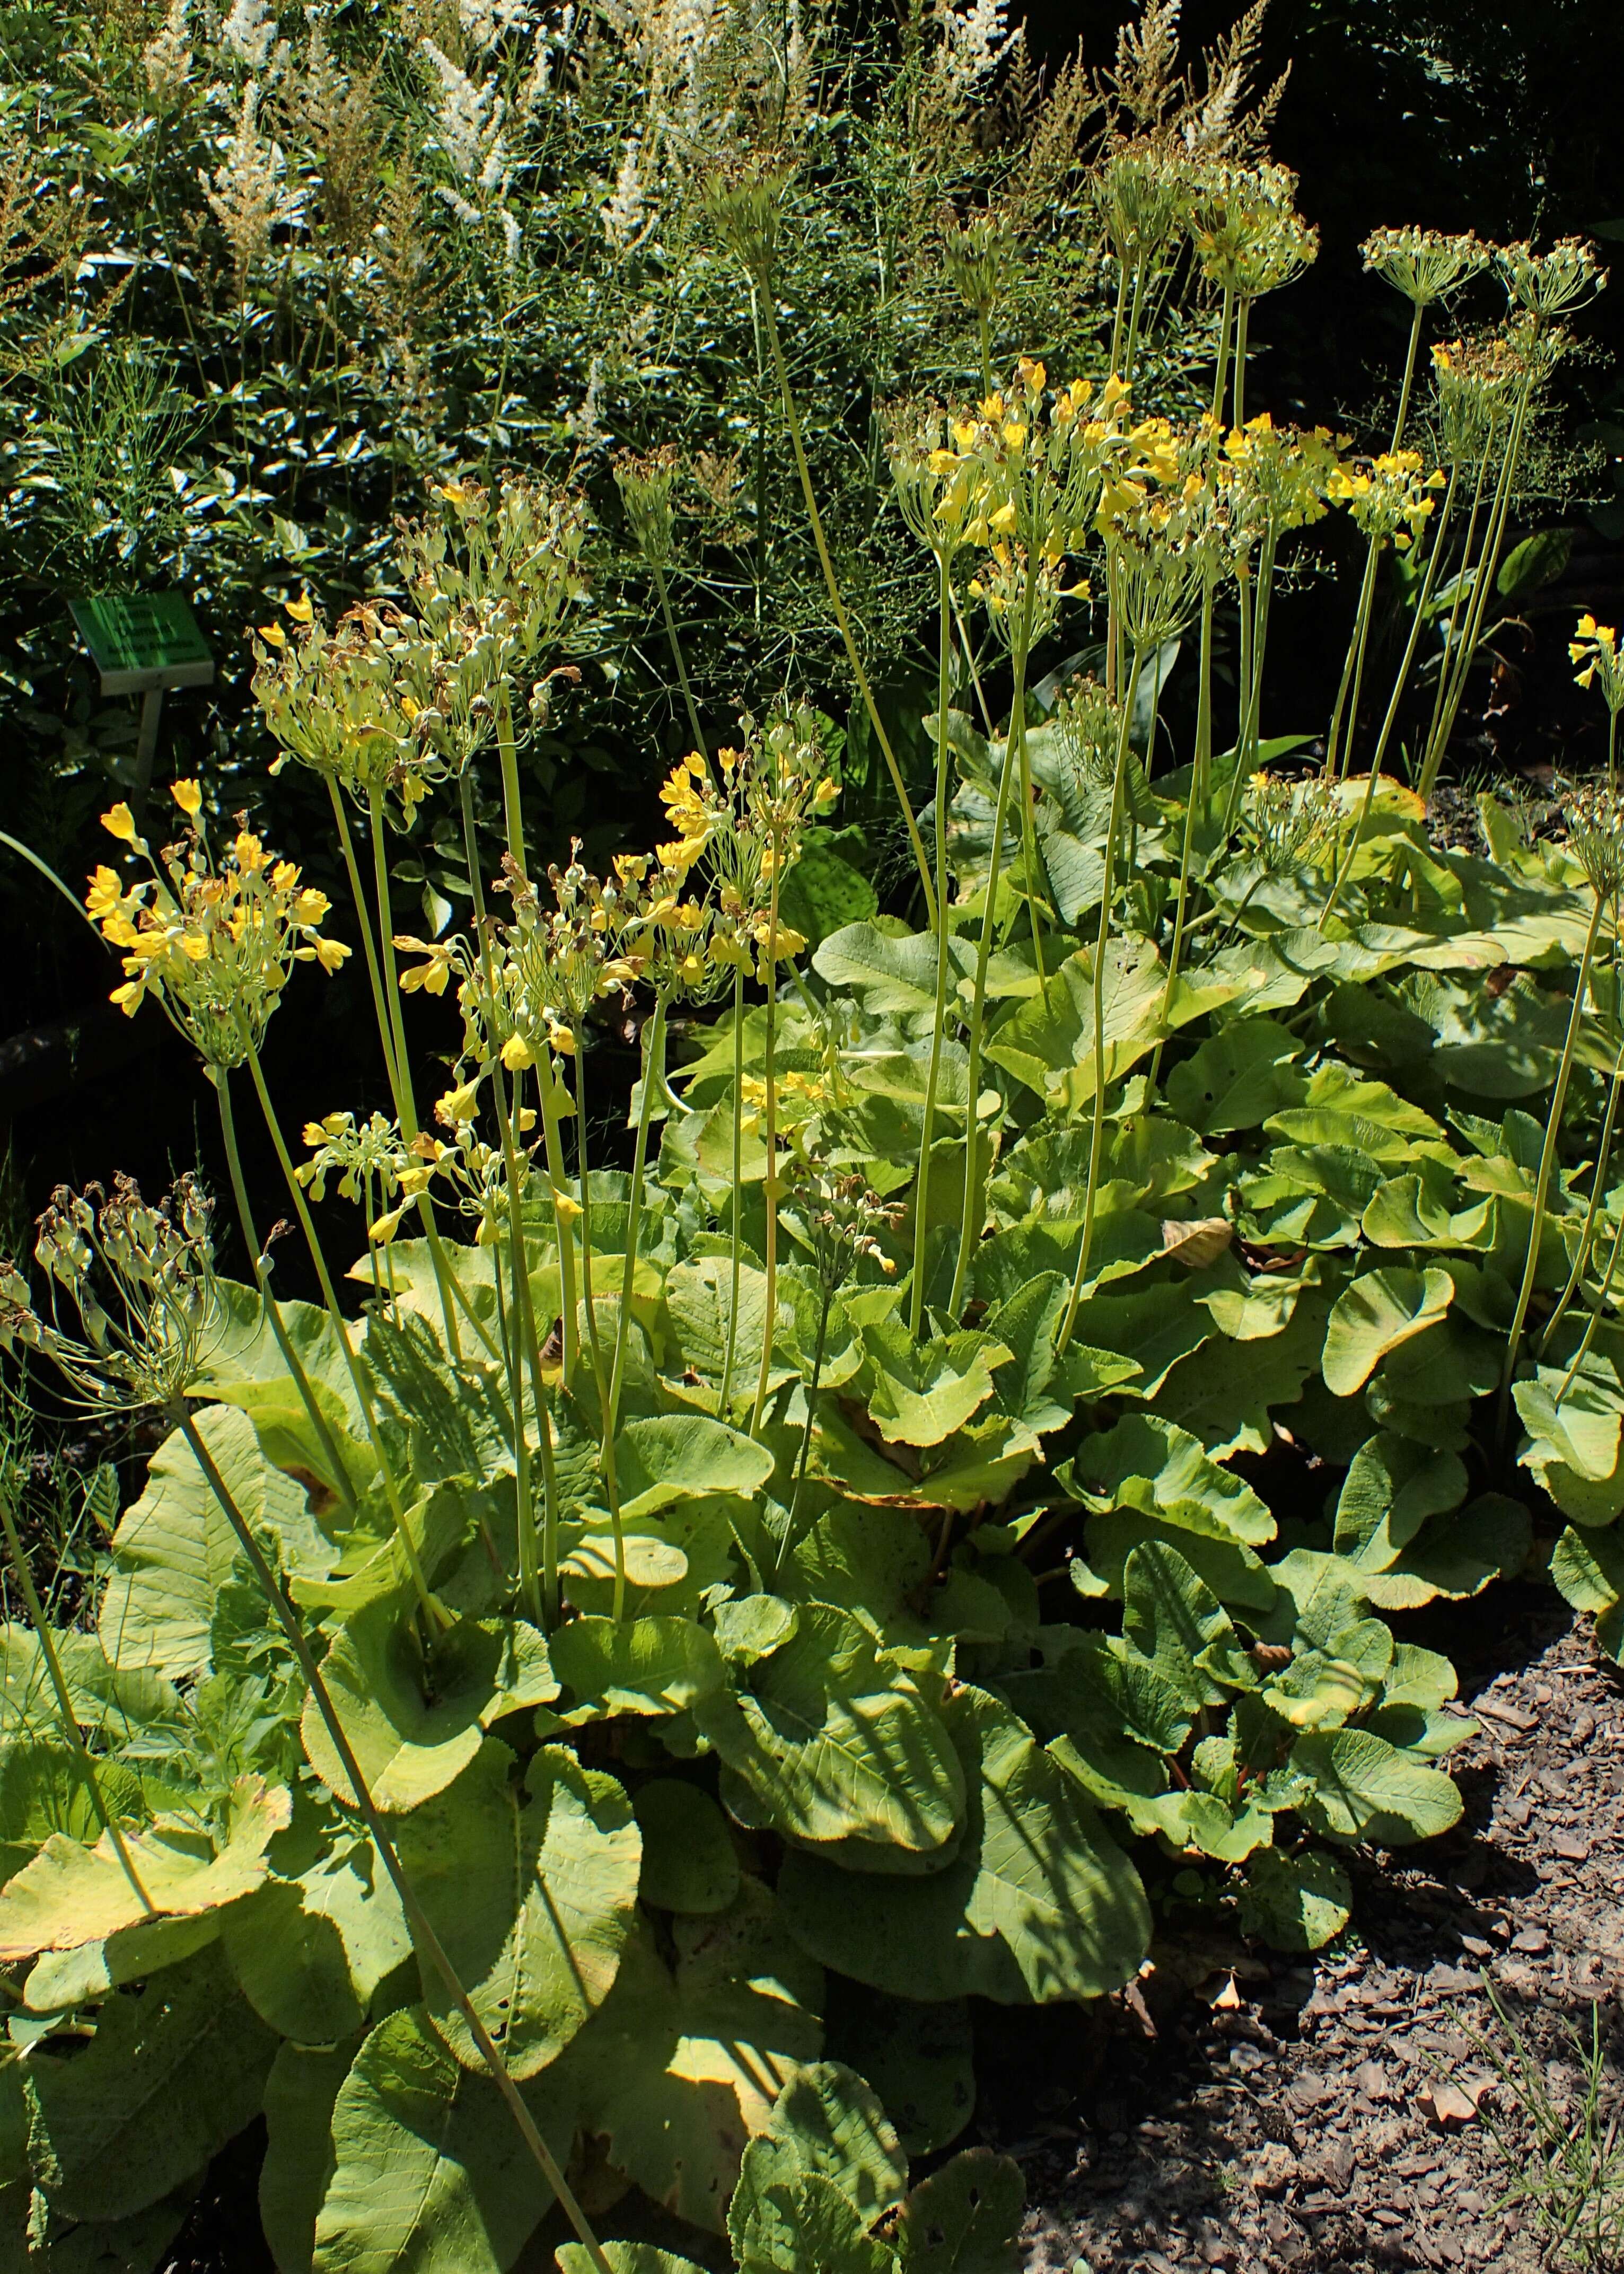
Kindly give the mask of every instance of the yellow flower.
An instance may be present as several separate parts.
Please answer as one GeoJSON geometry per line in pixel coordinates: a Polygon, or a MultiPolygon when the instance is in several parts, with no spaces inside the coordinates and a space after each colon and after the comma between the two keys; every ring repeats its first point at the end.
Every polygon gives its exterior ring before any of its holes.
{"type": "Polygon", "coordinates": [[[190,818],[195,819],[201,809],[202,796],[199,784],[193,779],[184,779],[176,780],[171,787],[171,794],[177,806],[190,818]]]}
{"type": "Polygon", "coordinates": [[[100,922],[121,906],[123,894],[118,877],[112,870],[104,865],[99,865],[90,879],[86,901],[86,910],[93,921],[100,922]]]}
{"type": "Polygon", "coordinates": [[[313,950],[316,960],[323,970],[331,976],[352,953],[350,948],[344,943],[324,937],[315,942],[313,950]]]}
{"type": "Polygon", "coordinates": [[[117,840],[132,845],[137,841],[137,832],[132,814],[128,804],[121,801],[102,817],[102,825],[117,840]]]}
{"type": "Polygon", "coordinates": [[[521,1035],[515,1033],[501,1046],[500,1056],[502,1064],[510,1072],[518,1072],[530,1068],[535,1062],[534,1054],[528,1042],[521,1035]]]}
{"type": "Polygon", "coordinates": [[[309,625],[313,620],[313,605],[307,593],[297,599],[285,601],[283,605],[285,612],[294,621],[301,625],[309,625]]]}
{"type": "Polygon", "coordinates": [[[273,648],[278,650],[285,648],[287,644],[287,636],[280,625],[274,623],[258,627],[258,636],[273,648]]]}
{"type": "Polygon", "coordinates": [[[477,1076],[474,1081],[463,1084],[444,1094],[437,1100],[434,1109],[435,1117],[442,1125],[454,1127],[472,1119],[477,1111],[479,1081],[477,1076]]]}

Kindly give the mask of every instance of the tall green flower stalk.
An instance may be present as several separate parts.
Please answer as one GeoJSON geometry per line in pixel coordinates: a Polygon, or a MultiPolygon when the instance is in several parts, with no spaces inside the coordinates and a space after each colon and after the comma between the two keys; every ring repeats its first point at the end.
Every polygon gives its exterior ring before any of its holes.
{"type": "Polygon", "coordinates": [[[742,962],[735,968],[733,992],[733,1051],[732,1199],[730,1229],[730,1294],[724,1360],[718,1391],[718,1413],[725,1420],[729,1412],[737,1347],[742,1267],[742,1235],[741,1215],[743,1130],[742,1104],[744,1031],[744,972],[742,962]]]}
{"type": "MultiPolygon", "coordinates": [[[[1011,646],[1015,666],[1012,704],[995,808],[986,895],[974,976],[968,1028],[966,1088],[966,1156],[959,1237],[948,1310],[957,1319],[962,1309],[970,1261],[980,1230],[981,1180],[980,1166],[981,1146],[978,1104],[988,974],[997,923],[998,886],[1010,799],[1019,765],[1016,720],[1025,704],[1025,659],[1029,647],[1032,614],[1036,603],[1036,576],[1026,576],[1019,605],[1026,622],[1011,646]]],[[[947,948],[944,931],[938,938],[938,973],[947,948]]]]}
{"type": "Polygon", "coordinates": [[[1104,1036],[1106,1014],[1105,978],[1115,894],[1116,862],[1121,831],[1131,742],[1131,719],[1146,648],[1136,640],[1121,719],[1112,781],[1112,800],[1108,824],[1101,903],[1093,957],[1091,1053],[1094,1086],[1088,1174],[1079,1257],[1056,1346],[1061,1352],[1069,1347],[1090,1263],[1103,1148],[1107,1072],[1104,1036]]]}
{"type": "Polygon", "coordinates": [[[304,1631],[300,1620],[184,1403],[176,1402],[168,1417],[183,1434],[291,1650],[350,1785],[351,1801],[402,1905],[414,1946],[440,1981],[467,2029],[528,2150],[599,2274],[613,2272],[595,2231],[530,2112],[530,2107],[426,1914],[377,1804],[304,1631]]]}
{"type": "MultiPolygon", "coordinates": [[[[778,937],[779,888],[783,868],[776,832],[771,840],[773,853],[768,921],[769,935],[765,960],[765,997],[763,1135],[765,1150],[764,1310],[762,1348],[748,1429],[751,1438],[759,1439],[767,1397],[777,1319],[779,1185],[778,1163],[776,1062],[777,958],[778,937]]],[[[741,1100],[735,1098],[735,1113],[741,1110],[741,1100]]]]}
{"type": "MultiPolygon", "coordinates": [[[[942,1055],[947,1022],[951,936],[947,913],[951,896],[947,868],[947,812],[950,764],[948,719],[951,629],[951,554],[944,546],[937,551],[939,599],[935,813],[936,900],[935,998],[926,1096],[921,1117],[920,1160],[914,1194],[914,1243],[909,1309],[910,1331],[917,1337],[921,1331],[929,1253],[930,1167],[942,1055]]],[[[972,1174],[974,1136],[974,1099],[970,1100],[966,1118],[966,1178],[972,1174]]]]}
{"type": "Polygon", "coordinates": [[[1567,813],[1570,848],[1583,869],[1595,899],[1576,973],[1573,999],[1537,1171],[1531,1209],[1528,1249],[1502,1367],[1500,1393],[1500,1428],[1503,1437],[1517,1359],[1536,1280],[1551,1183],[1555,1167],[1568,1088],[1590,983],[1591,961],[1604,922],[1615,917],[1619,895],[1624,885],[1624,813],[1610,793],[1596,793],[1575,800],[1567,813]]]}
{"type": "Polygon", "coordinates": [[[378,1420],[375,1402],[338,1303],[334,1283],[304,1189],[291,1161],[258,1053],[244,1021],[244,1060],[318,1281],[332,1331],[342,1356],[379,1469],[391,1519],[430,1632],[436,1632],[448,1622],[432,1594],[407,1516],[399,1484],[378,1420]]]}
{"type": "MultiPolygon", "coordinates": [[[[1539,1339],[1539,1354],[1542,1358],[1583,1284],[1589,1262],[1611,1163],[1613,1144],[1621,1092],[1624,1088],[1624,1038],[1622,1035],[1610,1081],[1589,1199],[1568,1278],[1539,1339]]],[[[1612,976],[1615,1024],[1620,1008],[1620,969],[1615,961],[1612,976]]]]}

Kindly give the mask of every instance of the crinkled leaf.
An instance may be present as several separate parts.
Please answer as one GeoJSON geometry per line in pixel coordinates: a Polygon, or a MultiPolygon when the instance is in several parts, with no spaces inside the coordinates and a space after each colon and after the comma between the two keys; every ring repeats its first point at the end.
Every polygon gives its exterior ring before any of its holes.
{"type": "Polygon", "coordinates": [[[617,1623],[611,1618],[584,1617],[568,1622],[553,1637],[550,1653],[553,1672],[570,1693],[573,1703],[562,1718],[570,1724],[621,1715],[663,1716],[682,1712],[725,1686],[726,1670],[711,1635],[695,1621],[675,1617],[646,1616],[617,1623]]]}
{"type": "Polygon", "coordinates": [[[793,1636],[752,1669],[750,1688],[701,1699],[694,1711],[702,1729],[779,1831],[810,1841],[864,1841],[919,1851],[937,1848],[951,1835],[964,1803],[963,1776],[943,1723],[910,1677],[879,1657],[873,1637],[855,1618],[828,1605],[801,1606],[793,1636]]]}
{"type": "Polygon", "coordinates": [[[266,1850],[274,1834],[289,1821],[289,1795],[252,1776],[237,1781],[229,1797],[228,1835],[217,1852],[207,1834],[191,1818],[165,1816],[147,1831],[124,1833],[121,1848],[109,1831],[90,1848],[62,1834],[52,1834],[34,1857],[0,1892],[0,1957],[11,1962],[44,1951],[75,1949],[156,1919],[200,1916],[235,1901],[259,1886],[267,1875],[266,1850]]]}
{"type": "Polygon", "coordinates": [[[1241,1888],[1240,1916],[1243,1931],[1284,1952],[1304,1953],[1323,1947],[1344,1929],[1351,1914],[1352,1894],[1345,1874],[1333,1858],[1315,1849],[1292,1855],[1268,1846],[1250,1858],[1241,1888]]]}
{"type": "Polygon", "coordinates": [[[26,2084],[30,2109],[30,2159],[38,2184],[56,2210],[69,2218],[112,2220],[142,2210],[206,2165],[215,2153],[255,2117],[277,2040],[237,1991],[217,1942],[193,1956],[152,1977],[139,1997],[114,1994],[100,2007],[93,2039],[37,2045],[27,2061],[26,2084]]]}
{"type": "Polygon", "coordinates": [[[1019,2237],[1025,2202],[1025,2180],[1019,2164],[986,2146],[964,2150],[909,2192],[894,2230],[899,2274],[1014,2274],[1023,2263],[1019,2237]]]}
{"type": "Polygon", "coordinates": [[[1327,1329],[1322,1367],[1326,1385],[1335,1396],[1350,1396],[1364,1384],[1388,1352],[1430,1328],[1445,1315],[1455,1295],[1454,1283],[1447,1272],[1433,1266],[1419,1271],[1392,1265],[1355,1279],[1334,1304],[1327,1329]]]}
{"type": "Polygon", "coordinates": [[[635,1522],[694,1495],[731,1492],[748,1498],[760,1488],[772,1473],[772,1456],[743,1434],[703,1415],[661,1415],[628,1423],[615,1441],[622,1520],[635,1522]]]}
{"type": "Polygon", "coordinates": [[[1301,1811],[1311,1826],[1336,1838],[1401,1845],[1448,1831],[1460,1819],[1463,1807],[1459,1791],[1446,1775],[1415,1763],[1386,1741],[1365,1730],[1343,1729],[1310,1732],[1298,1738],[1292,1751],[1292,1766],[1314,1780],[1315,1792],[1301,1811]]]}
{"type": "Polygon", "coordinates": [[[944,1716],[962,1762],[967,1793],[964,1829],[955,1859],[933,1875],[906,1877],[846,1871],[801,1851],[786,1856],[778,1894],[791,1931],[815,1956],[875,1987],[925,2001],[976,1993],[1006,2003],[1098,1996],[1133,1977],[1149,1939],[1149,1916],[1138,1874],[1101,1828],[1079,1785],[1041,1748],[1015,1714],[989,1694],[966,1684],[948,1703],[944,1716]]]}

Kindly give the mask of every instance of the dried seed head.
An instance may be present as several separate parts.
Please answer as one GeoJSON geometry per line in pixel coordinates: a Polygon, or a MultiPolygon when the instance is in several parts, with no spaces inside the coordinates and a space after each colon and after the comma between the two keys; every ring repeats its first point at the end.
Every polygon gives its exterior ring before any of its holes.
{"type": "Polygon", "coordinates": [[[1624,886],[1624,797],[1614,790],[1598,787],[1577,791],[1564,805],[1563,817],[1568,831],[1568,848],[1578,862],[1598,899],[1605,904],[1615,905],[1624,886]]]}
{"type": "Polygon", "coordinates": [[[1378,275],[1417,307],[1428,306],[1489,265],[1492,252],[1470,232],[1453,235],[1415,228],[1376,230],[1361,247],[1365,271],[1378,275]]]}

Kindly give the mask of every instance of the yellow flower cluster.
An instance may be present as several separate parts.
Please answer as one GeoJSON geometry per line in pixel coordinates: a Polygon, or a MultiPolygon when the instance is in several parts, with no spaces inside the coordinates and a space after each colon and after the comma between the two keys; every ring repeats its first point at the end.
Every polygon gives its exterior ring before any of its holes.
{"type": "Polygon", "coordinates": [[[195,781],[180,781],[171,793],[187,824],[184,842],[167,847],[154,861],[125,803],[117,804],[102,820],[109,834],[148,859],[152,875],[126,888],[114,870],[100,865],[90,878],[85,907],[109,943],[124,951],[124,982],[110,998],[131,1016],[152,993],[212,1065],[237,1065],[257,1045],[296,962],[315,961],[329,974],[338,969],[350,950],[320,932],[331,904],[320,890],[303,885],[297,865],[273,859],[244,819],[222,858],[215,860],[198,821],[202,796],[195,781]]]}
{"type": "Polygon", "coordinates": [[[1444,486],[1445,478],[1440,470],[1423,474],[1424,459],[1417,451],[1402,450],[1381,454],[1364,466],[1356,463],[1340,466],[1331,478],[1327,492],[1333,501],[1346,504],[1360,531],[1378,543],[1391,542],[1398,551],[1408,550],[1436,508],[1434,493],[1444,486]]]}
{"type": "Polygon", "coordinates": [[[1588,612],[1580,618],[1569,651],[1570,659],[1578,667],[1575,682],[1583,689],[1598,688],[1611,713],[1615,715],[1624,709],[1624,659],[1620,658],[1617,629],[1599,624],[1588,612]]]}

